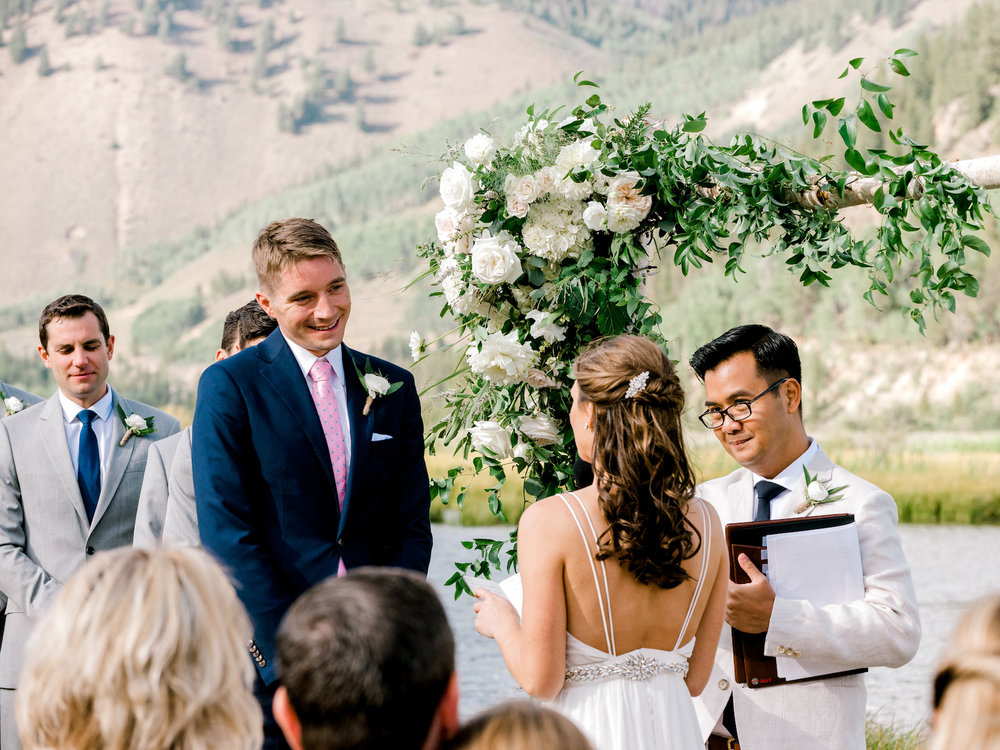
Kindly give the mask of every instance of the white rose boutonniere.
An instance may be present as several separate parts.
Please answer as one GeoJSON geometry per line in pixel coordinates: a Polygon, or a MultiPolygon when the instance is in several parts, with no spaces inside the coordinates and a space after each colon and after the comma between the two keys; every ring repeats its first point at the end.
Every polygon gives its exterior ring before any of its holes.
{"type": "Polygon", "coordinates": [[[0,388],[0,400],[2,400],[5,413],[6,416],[10,416],[23,410],[25,407],[24,403],[16,397],[8,396],[4,390],[0,388]]]}
{"type": "Polygon", "coordinates": [[[367,395],[366,401],[362,411],[362,416],[368,416],[375,398],[388,396],[403,386],[401,382],[391,383],[388,379],[373,370],[370,359],[366,359],[364,374],[358,367],[357,363],[352,360],[359,379],[367,395]]]}
{"type": "Polygon", "coordinates": [[[810,475],[807,468],[803,467],[806,482],[802,499],[793,510],[796,514],[802,513],[811,507],[840,500],[842,496],[842,492],[848,485],[833,488],[829,487],[815,475],[810,475]]]}
{"type": "Polygon", "coordinates": [[[143,417],[135,412],[127,416],[119,403],[117,409],[119,417],[126,430],[119,444],[122,448],[128,440],[134,435],[138,437],[149,435],[156,431],[154,424],[154,417],[143,417]]]}

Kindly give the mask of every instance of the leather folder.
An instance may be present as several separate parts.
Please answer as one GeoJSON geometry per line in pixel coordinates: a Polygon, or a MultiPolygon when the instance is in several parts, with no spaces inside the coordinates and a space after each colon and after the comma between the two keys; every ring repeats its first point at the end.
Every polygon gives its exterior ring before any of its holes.
{"type": "MultiPolygon", "coordinates": [[[[854,523],[854,514],[834,514],[830,515],[728,524],[725,529],[730,561],[730,580],[738,584],[750,583],[749,577],[738,563],[739,553],[746,554],[758,569],[764,570],[766,563],[764,556],[766,538],[770,535],[847,525],[854,523]]],[[[797,680],[788,680],[778,675],[776,657],[764,655],[764,647],[767,633],[748,634],[731,628],[734,662],[734,675],[737,682],[752,688],[761,688],[789,683],[823,679],[866,672],[864,668],[830,673],[797,680]]]]}

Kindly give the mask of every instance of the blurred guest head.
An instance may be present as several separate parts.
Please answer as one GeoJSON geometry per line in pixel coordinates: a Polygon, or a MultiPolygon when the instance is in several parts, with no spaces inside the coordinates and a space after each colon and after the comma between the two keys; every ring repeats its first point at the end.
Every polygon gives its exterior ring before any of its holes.
{"type": "Polygon", "coordinates": [[[250,688],[255,671],[245,646],[251,635],[250,622],[225,574],[209,555],[195,548],[121,549],[98,554],[68,582],[38,624],[30,640],[17,699],[17,718],[24,750],[93,750],[99,748],[126,748],[134,750],[249,750],[261,747],[262,716],[250,688]]]}
{"type": "Polygon", "coordinates": [[[277,327],[277,321],[266,313],[255,298],[237,310],[239,321],[238,344],[240,350],[256,345],[272,333],[277,327]]]}
{"type": "Polygon", "coordinates": [[[976,748],[980,750],[1000,750],[1000,595],[995,595],[978,601],[964,614],[957,627],[950,644],[945,650],[934,681],[934,730],[928,750],[951,750],[955,748],[976,748]]]}
{"type": "Polygon", "coordinates": [[[387,568],[359,568],[342,577],[326,579],[303,594],[286,613],[276,637],[280,686],[274,700],[274,715],[294,750],[333,750],[352,748],[392,748],[396,750],[434,748],[457,728],[457,681],[454,669],[454,639],[443,608],[433,588],[420,576],[407,571],[387,568]]]}
{"type": "Polygon", "coordinates": [[[462,727],[445,745],[446,750],[538,750],[545,748],[564,750],[593,750],[591,745],[581,730],[570,720],[552,709],[526,700],[518,700],[506,703],[490,709],[476,717],[462,727]]]}

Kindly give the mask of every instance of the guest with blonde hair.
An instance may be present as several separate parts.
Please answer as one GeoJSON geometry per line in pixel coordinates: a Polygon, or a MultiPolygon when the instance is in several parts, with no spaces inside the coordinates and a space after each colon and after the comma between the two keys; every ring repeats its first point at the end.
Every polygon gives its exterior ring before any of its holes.
{"type": "Polygon", "coordinates": [[[954,748],[975,748],[979,750],[1000,750],[1000,594],[978,600],[963,616],[956,629],[950,646],[946,650],[934,680],[934,730],[928,750],[950,750],[954,748]]]}
{"type": "Polygon", "coordinates": [[[583,733],[572,721],[552,709],[526,700],[514,700],[487,710],[463,726],[449,742],[444,745],[444,750],[535,750],[539,748],[557,748],[561,750],[594,750],[592,746],[583,733]]]}
{"type": "Polygon", "coordinates": [[[122,548],[98,554],[70,579],[36,627],[29,642],[24,672],[17,698],[17,718],[25,750],[252,750],[262,743],[262,715],[250,688],[255,670],[245,647],[252,635],[249,620],[224,572],[209,555],[195,548],[153,549],[122,548]]]}

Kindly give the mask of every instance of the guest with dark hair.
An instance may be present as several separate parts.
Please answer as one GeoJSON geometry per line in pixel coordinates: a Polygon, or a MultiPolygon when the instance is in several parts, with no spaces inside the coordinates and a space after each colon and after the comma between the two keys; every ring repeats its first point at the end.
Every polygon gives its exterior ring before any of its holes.
{"type": "Polygon", "coordinates": [[[277,635],[279,686],[274,699],[274,715],[293,750],[407,749],[435,748],[457,728],[458,691],[454,663],[454,639],[443,608],[433,588],[419,574],[392,568],[359,568],[316,584],[297,599],[283,619],[277,635]]]}
{"type": "MultiPolygon", "coordinates": [[[[748,634],[766,633],[764,655],[828,664],[840,673],[875,666],[899,667],[909,661],[917,650],[921,632],[912,580],[897,530],[897,508],[890,495],[832,462],[805,430],[802,414],[803,386],[798,350],[791,338],[762,325],[744,325],[730,330],[695,351],[689,362],[704,385],[705,400],[700,420],[741,467],[729,475],[698,485],[698,496],[713,504],[724,524],[841,513],[853,514],[857,525],[864,587],[863,600],[820,606],[807,600],[777,597],[766,576],[743,554],[737,561],[751,582],[729,585],[725,616],[729,626],[748,634]]],[[[712,748],[732,747],[735,740],[743,750],[793,750],[818,745],[831,750],[863,750],[865,746],[865,686],[863,673],[756,688],[736,683],[730,631],[726,627],[719,642],[715,671],[698,703],[702,730],[712,748]]]]}
{"type": "Polygon", "coordinates": [[[694,497],[695,478],[685,451],[681,421],[685,396],[667,353],[647,338],[622,336],[596,344],[577,358],[570,420],[580,457],[594,466],[591,486],[536,502],[523,513],[518,530],[518,554],[523,592],[521,619],[509,601],[482,588],[476,591],[477,630],[497,640],[512,675],[531,696],[552,700],[552,705],[577,723],[596,747],[608,750],[643,748],[699,748],[703,745],[691,696],[701,692],[710,672],[722,621],[727,580],[724,541],[712,507],[694,497]]]}

